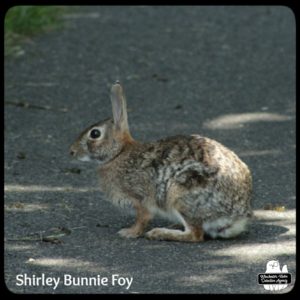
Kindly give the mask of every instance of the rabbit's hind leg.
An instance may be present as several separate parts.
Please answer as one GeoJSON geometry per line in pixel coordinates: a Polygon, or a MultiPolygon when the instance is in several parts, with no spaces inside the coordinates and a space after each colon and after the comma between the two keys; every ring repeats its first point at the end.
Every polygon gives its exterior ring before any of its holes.
{"type": "Polygon", "coordinates": [[[200,224],[194,225],[191,224],[184,219],[181,214],[176,211],[175,213],[180,220],[184,226],[184,231],[180,230],[164,228],[155,228],[151,230],[146,233],[146,237],[149,239],[156,240],[179,241],[188,242],[200,242],[204,240],[204,232],[201,225],[200,224]]]}
{"type": "Polygon", "coordinates": [[[178,241],[189,242],[199,242],[203,241],[203,232],[202,228],[191,228],[193,229],[183,231],[179,230],[164,228],[154,228],[146,233],[146,237],[149,239],[154,240],[178,241]]]}

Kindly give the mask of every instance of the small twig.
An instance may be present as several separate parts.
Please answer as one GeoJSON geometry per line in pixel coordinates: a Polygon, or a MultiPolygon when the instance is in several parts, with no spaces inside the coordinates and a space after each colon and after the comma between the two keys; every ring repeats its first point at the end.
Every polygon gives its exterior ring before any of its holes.
{"type": "Polygon", "coordinates": [[[40,237],[16,237],[14,238],[8,238],[5,240],[10,241],[39,241],[40,239],[40,237]]]}
{"type": "Polygon", "coordinates": [[[41,230],[39,233],[40,237],[40,241],[43,241],[43,236],[41,230]]]}
{"type": "Polygon", "coordinates": [[[70,234],[71,230],[64,227],[60,227],[52,229],[51,229],[49,233],[54,231],[54,234],[50,234],[46,235],[46,231],[37,231],[39,232],[29,234],[29,236],[22,237],[8,238],[7,237],[7,241],[38,241],[49,242],[57,244],[62,242],[59,238],[70,234]]]}
{"type": "Polygon", "coordinates": [[[45,106],[31,104],[27,102],[19,101],[5,101],[5,104],[12,105],[17,107],[21,107],[31,109],[49,110],[54,111],[62,112],[66,113],[68,110],[67,108],[61,108],[57,109],[53,108],[52,107],[47,105],[45,106]]]}
{"type": "Polygon", "coordinates": [[[80,227],[75,227],[69,229],[71,230],[78,229],[87,228],[87,226],[78,226],[80,227]]]}

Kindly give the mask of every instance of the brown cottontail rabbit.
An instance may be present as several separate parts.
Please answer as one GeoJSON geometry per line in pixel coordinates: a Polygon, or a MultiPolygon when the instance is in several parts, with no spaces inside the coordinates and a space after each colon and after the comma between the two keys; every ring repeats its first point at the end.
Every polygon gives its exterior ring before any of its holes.
{"type": "Polygon", "coordinates": [[[246,165],[233,152],[214,140],[198,135],[168,137],[154,142],[142,143],[134,140],[130,133],[127,118],[126,102],[121,85],[117,82],[111,88],[111,96],[113,119],[107,119],[91,126],[82,132],[70,149],[71,155],[83,161],[95,160],[99,163],[100,186],[108,200],[121,207],[130,206],[136,210],[136,223],[131,227],[120,230],[119,234],[124,237],[134,238],[142,235],[152,217],[157,214],[170,218],[179,222],[184,226],[184,231],[164,228],[154,228],[146,233],[146,237],[150,239],[184,241],[196,242],[202,241],[205,233],[213,238],[219,237],[228,238],[236,236],[245,230],[246,223],[252,215],[250,204],[252,185],[251,173],[246,165]]]}

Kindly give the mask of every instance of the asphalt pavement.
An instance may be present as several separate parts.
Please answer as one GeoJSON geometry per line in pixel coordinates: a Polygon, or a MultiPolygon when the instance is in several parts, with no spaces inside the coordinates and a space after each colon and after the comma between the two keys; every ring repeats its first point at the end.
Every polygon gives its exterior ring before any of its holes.
{"type": "MultiPolygon", "coordinates": [[[[265,273],[268,261],[274,260],[287,267],[292,276],[292,284],[276,294],[291,291],[296,276],[295,205],[296,201],[295,164],[296,160],[295,121],[295,21],[292,10],[283,6],[195,7],[99,6],[95,7],[80,7],[63,15],[64,27],[26,40],[16,58],[5,58],[5,157],[4,161],[5,181],[5,281],[9,291],[20,293],[273,293],[257,283],[259,273],[265,273]],[[70,144],[84,128],[111,115],[109,92],[111,84],[118,78],[123,84],[128,104],[129,123],[134,139],[148,141],[178,134],[200,134],[217,140],[235,151],[249,166],[253,175],[254,192],[252,205],[256,216],[246,233],[233,240],[209,240],[196,244],[121,238],[115,232],[133,223],[133,217],[119,210],[106,201],[99,190],[95,164],[73,162],[68,152],[70,144]],[[57,286],[52,278],[61,278],[57,286]]],[[[151,226],[169,226],[169,221],[155,219],[151,226]]]]}

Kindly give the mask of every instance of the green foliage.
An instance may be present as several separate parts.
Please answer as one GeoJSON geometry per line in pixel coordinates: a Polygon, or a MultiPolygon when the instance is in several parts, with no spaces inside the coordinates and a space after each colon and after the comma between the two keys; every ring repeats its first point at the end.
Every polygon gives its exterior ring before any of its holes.
{"type": "Polygon", "coordinates": [[[46,29],[50,29],[59,25],[58,18],[62,10],[62,7],[54,6],[15,6],[8,10],[5,17],[5,32],[13,32],[19,34],[34,34],[38,32],[43,31],[46,29]]]}
{"type": "Polygon", "coordinates": [[[8,10],[5,16],[5,28],[4,26],[5,34],[5,53],[6,55],[10,54],[21,47],[17,44],[19,44],[22,39],[29,36],[51,30],[60,27],[62,23],[59,18],[65,8],[62,6],[14,6],[8,10]]]}

